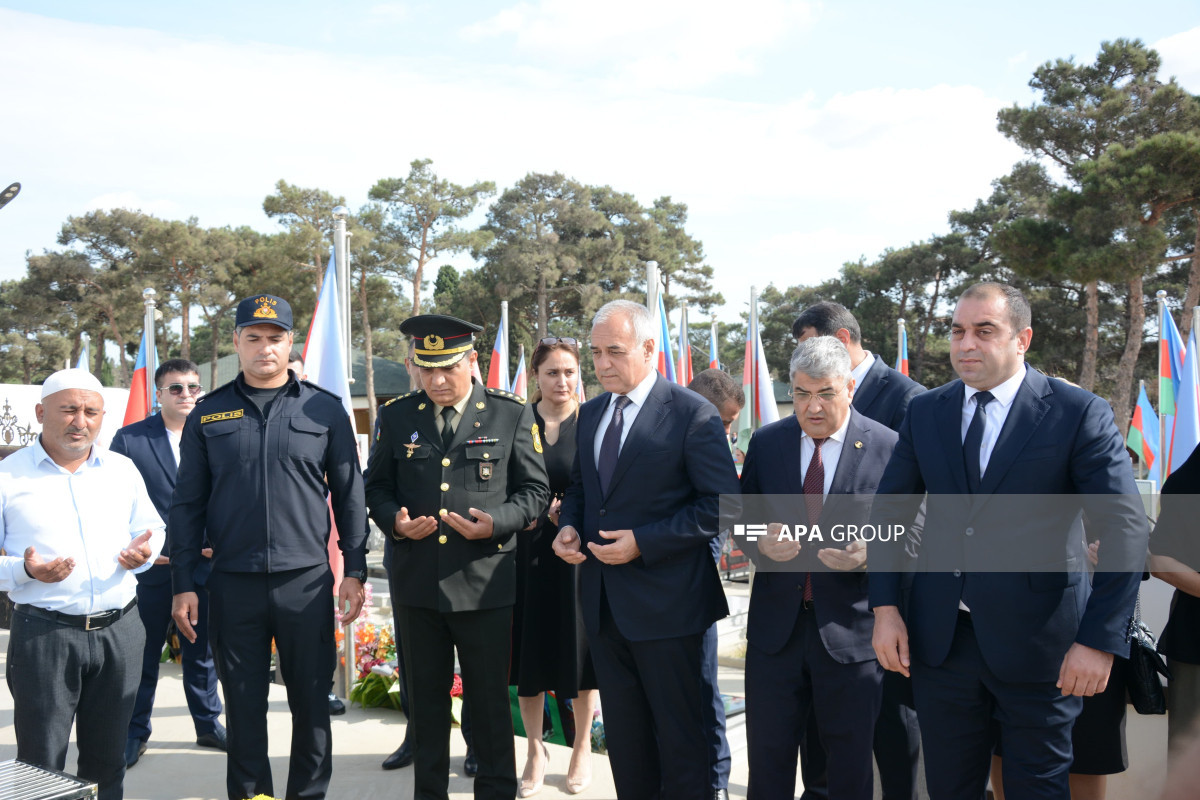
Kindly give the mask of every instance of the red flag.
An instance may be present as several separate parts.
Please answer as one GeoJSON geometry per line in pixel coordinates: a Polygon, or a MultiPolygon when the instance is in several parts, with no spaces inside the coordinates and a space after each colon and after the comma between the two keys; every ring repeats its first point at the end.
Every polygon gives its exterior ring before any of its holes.
{"type": "Polygon", "coordinates": [[[149,350],[145,330],[143,332],[131,382],[130,390],[122,426],[143,420],[151,414],[148,388],[153,380],[153,374],[157,367],[156,355],[149,350]]]}

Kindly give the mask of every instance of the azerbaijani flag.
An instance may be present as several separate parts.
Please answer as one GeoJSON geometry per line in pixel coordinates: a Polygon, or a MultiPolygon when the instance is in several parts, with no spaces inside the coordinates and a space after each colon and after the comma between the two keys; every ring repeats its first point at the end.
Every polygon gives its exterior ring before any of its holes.
{"type": "Polygon", "coordinates": [[[902,328],[900,332],[900,339],[897,360],[895,369],[900,372],[905,376],[909,376],[909,366],[907,342],[907,333],[906,328],[902,328]]]}
{"type": "Polygon", "coordinates": [[[1176,388],[1174,425],[1170,440],[1169,459],[1167,466],[1167,475],[1176,470],[1184,463],[1200,442],[1200,365],[1198,359],[1196,331],[1193,329],[1189,336],[1187,349],[1182,368],[1179,374],[1180,379],[1176,388]]]}
{"type": "Polygon", "coordinates": [[[688,321],[686,304],[681,304],[681,320],[679,334],[679,350],[678,383],[685,387],[693,380],[693,370],[690,342],[688,334],[688,321]]]}
{"type": "Polygon", "coordinates": [[[1167,417],[1175,415],[1176,396],[1179,389],[1185,355],[1184,342],[1169,311],[1162,315],[1160,334],[1159,412],[1167,417]]]}
{"type": "Polygon", "coordinates": [[[509,375],[508,326],[507,304],[502,304],[501,318],[489,365],[489,369],[486,387],[505,391],[509,390],[511,383],[509,375]]]}
{"type": "MultiPolygon", "coordinates": [[[[332,247],[327,268],[302,352],[307,380],[340,397],[353,429],[355,425],[350,394],[349,373],[345,359],[345,349],[337,287],[337,265],[332,247]]],[[[326,499],[329,510],[330,534],[327,543],[327,553],[335,581],[333,592],[337,593],[343,573],[344,563],[339,543],[340,539],[331,505],[331,498],[327,495],[326,499]]]]}
{"type": "Polygon", "coordinates": [[[754,430],[779,419],[771,380],[759,331],[757,327],[757,315],[752,315],[752,322],[748,325],[743,372],[743,389],[746,402],[741,411],[738,422],[738,445],[744,452],[754,430]]]}
{"type": "Polygon", "coordinates": [[[1159,427],[1158,418],[1150,402],[1143,383],[1133,415],[1126,441],[1127,446],[1137,454],[1139,459],[1148,470],[1153,469],[1158,457],[1158,449],[1159,427]]]}
{"type": "Polygon", "coordinates": [[[340,397],[353,428],[354,422],[349,382],[350,372],[346,363],[346,353],[338,301],[337,270],[332,249],[327,268],[302,353],[307,380],[340,397]]]}
{"type": "Polygon", "coordinates": [[[527,398],[527,385],[526,364],[524,350],[522,344],[520,352],[520,357],[516,373],[513,379],[510,391],[519,397],[523,398],[527,398]]]}
{"type": "Polygon", "coordinates": [[[122,426],[143,420],[151,414],[151,402],[149,394],[149,387],[153,380],[153,375],[157,368],[156,354],[149,348],[145,330],[143,330],[131,383],[122,426]]]}
{"type": "Polygon", "coordinates": [[[675,373],[675,366],[670,344],[669,326],[661,291],[658,295],[658,324],[659,332],[657,346],[658,350],[657,359],[657,368],[660,374],[673,384],[676,380],[675,373]]]}
{"type": "Polygon", "coordinates": [[[709,368],[717,369],[720,367],[717,338],[716,333],[716,325],[715,322],[710,326],[710,355],[709,368]]]}

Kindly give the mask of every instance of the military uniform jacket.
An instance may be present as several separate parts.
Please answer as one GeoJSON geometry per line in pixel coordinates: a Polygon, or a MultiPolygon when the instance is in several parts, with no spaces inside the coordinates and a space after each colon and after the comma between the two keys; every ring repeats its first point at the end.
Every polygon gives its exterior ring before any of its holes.
{"type": "Polygon", "coordinates": [[[435,419],[441,408],[422,391],[401,396],[382,407],[378,437],[369,466],[365,492],[372,519],[388,536],[393,534],[396,515],[403,506],[411,517],[438,516],[442,509],[470,518],[469,508],[479,509],[493,516],[493,537],[482,540],[468,540],[443,520],[431,535],[419,540],[402,539],[395,542],[392,566],[398,604],[447,612],[495,608],[514,604],[516,584],[515,553],[517,532],[527,527],[547,506],[551,497],[533,410],[511,394],[474,385],[448,451],[444,447],[435,419]]]}
{"type": "Polygon", "coordinates": [[[266,419],[245,392],[242,374],[200,399],[185,423],[181,441],[181,461],[169,517],[172,534],[172,577],[174,593],[194,591],[193,574],[206,531],[213,552],[212,569],[227,572],[276,572],[309,567],[328,561],[327,543],[331,531],[326,496],[330,497],[346,571],[366,569],[366,519],[363,485],[354,432],[340,398],[293,375],[269,407],[266,419]]]}

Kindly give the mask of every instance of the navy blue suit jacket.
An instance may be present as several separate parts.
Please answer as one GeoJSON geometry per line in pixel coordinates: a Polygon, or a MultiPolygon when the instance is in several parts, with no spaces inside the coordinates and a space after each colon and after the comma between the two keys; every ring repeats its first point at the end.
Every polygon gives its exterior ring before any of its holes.
{"type": "MultiPolygon", "coordinates": [[[[109,449],[130,458],[142,476],[150,498],[161,518],[167,521],[176,481],[177,467],[164,424],[159,414],[120,428],[114,436],[109,449]]],[[[153,585],[170,582],[170,566],[165,564],[153,566],[136,577],[141,582],[153,585]]],[[[211,570],[208,559],[202,559],[195,572],[195,579],[198,585],[204,585],[211,570]]],[[[170,557],[170,531],[168,527],[166,540],[160,555],[170,557]]]]}
{"type": "Polygon", "coordinates": [[[721,494],[739,496],[738,476],[729,455],[728,442],[716,408],[702,396],[658,377],[625,438],[607,496],[601,493],[595,458],[595,433],[612,395],[607,392],[581,406],[577,430],[577,450],[570,487],[563,498],[560,525],[577,529],[587,559],[581,566],[581,591],[585,624],[592,637],[599,633],[601,585],[619,632],[632,642],[700,634],[729,612],[708,541],[719,533],[718,514],[721,494]],[[598,531],[632,529],[642,555],[623,565],[604,565],[591,555],[586,543],[607,544],[598,531]]]}
{"type": "MultiPolygon", "coordinates": [[[[897,440],[897,433],[852,409],[836,471],[819,520],[826,544],[804,545],[812,548],[845,546],[830,542],[829,535],[839,520],[860,525],[867,521],[868,499],[873,495],[897,440]],[[862,502],[849,507],[834,502],[836,495],[849,495],[862,502]]],[[[876,658],[871,643],[874,618],[868,607],[868,580],[866,571],[812,571],[815,612],[821,639],[830,655],[840,663],[855,663],[876,658]]],[[[802,433],[797,417],[791,416],[757,430],[750,442],[742,472],[742,495],[801,495],[803,490],[800,460],[802,433]]],[[[804,573],[799,571],[771,572],[760,569],[755,576],[750,603],[747,637],[754,646],[770,654],[778,653],[786,644],[794,628],[803,596],[804,573]]],[[[755,562],[765,561],[753,543],[745,547],[755,562]]]]}
{"type": "Polygon", "coordinates": [[[855,387],[852,403],[854,409],[870,419],[880,423],[894,431],[899,430],[910,401],[915,396],[925,391],[925,387],[884,363],[881,357],[875,355],[873,363],[860,384],[855,387]]]}
{"type": "MultiPolygon", "coordinates": [[[[913,398],[877,494],[911,496],[910,510],[923,492],[931,494],[908,606],[909,641],[914,657],[935,668],[945,660],[953,640],[960,598],[970,609],[982,656],[990,670],[1003,680],[1017,682],[1056,681],[1064,654],[1073,642],[1112,653],[1128,654],[1126,631],[1142,572],[1103,571],[1106,555],[1120,565],[1145,556],[1148,528],[1123,443],[1109,405],[1096,395],[1028,368],[989,460],[979,492],[968,494],[961,431],[964,384],[958,380],[913,398]],[[1043,558],[1026,571],[974,572],[952,568],[957,563],[989,563],[988,554],[1043,558]],[[1088,515],[1088,537],[1101,540],[1101,569],[1088,581],[1082,514],[1088,515]]],[[[901,574],[881,571],[874,559],[870,576],[871,606],[900,605],[901,574]]]]}

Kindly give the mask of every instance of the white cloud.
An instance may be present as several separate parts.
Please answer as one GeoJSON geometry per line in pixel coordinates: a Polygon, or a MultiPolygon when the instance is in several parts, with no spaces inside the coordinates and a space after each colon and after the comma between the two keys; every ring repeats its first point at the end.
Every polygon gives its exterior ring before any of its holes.
{"type": "Polygon", "coordinates": [[[494,180],[502,190],[529,171],[556,171],[633,193],[644,203],[668,194],[690,207],[689,232],[701,239],[735,319],[751,268],[758,283],[785,286],[824,278],[843,263],[944,230],[946,211],[972,205],[1021,155],[995,131],[995,113],[1004,103],[972,87],[941,85],[922,90],[878,88],[817,100],[811,93],[777,105],[650,90],[629,91],[613,80],[582,80],[550,71],[407,62],[400,59],[338,58],[299,49],[178,38],[152,32],[65,22],[0,9],[0,72],[24,75],[4,89],[9,124],[0,128],[0,152],[22,165],[22,206],[0,230],[0,278],[24,273],[23,251],[49,246],[65,218],[104,204],[137,207],[167,217],[198,216],[202,225],[246,224],[271,230],[260,205],[277,180],[327,189],[358,206],[378,178],[405,175],[412,159],[430,156],[439,175],[454,181],[494,180]]]}
{"type": "Polygon", "coordinates": [[[1152,46],[1162,55],[1162,66],[1159,77],[1165,78],[1173,76],[1177,78],[1179,83],[1193,93],[1200,92],[1200,27],[1196,27],[1160,40],[1152,46]]]}
{"type": "Polygon", "coordinates": [[[518,49],[528,55],[545,56],[562,65],[576,68],[599,67],[614,79],[642,87],[698,87],[720,76],[754,74],[757,55],[780,44],[789,34],[810,28],[820,12],[820,4],[806,0],[744,0],[736,4],[715,0],[611,0],[602,6],[573,0],[541,0],[536,5],[522,1],[462,30],[469,42],[501,37],[513,39],[518,49]]]}

